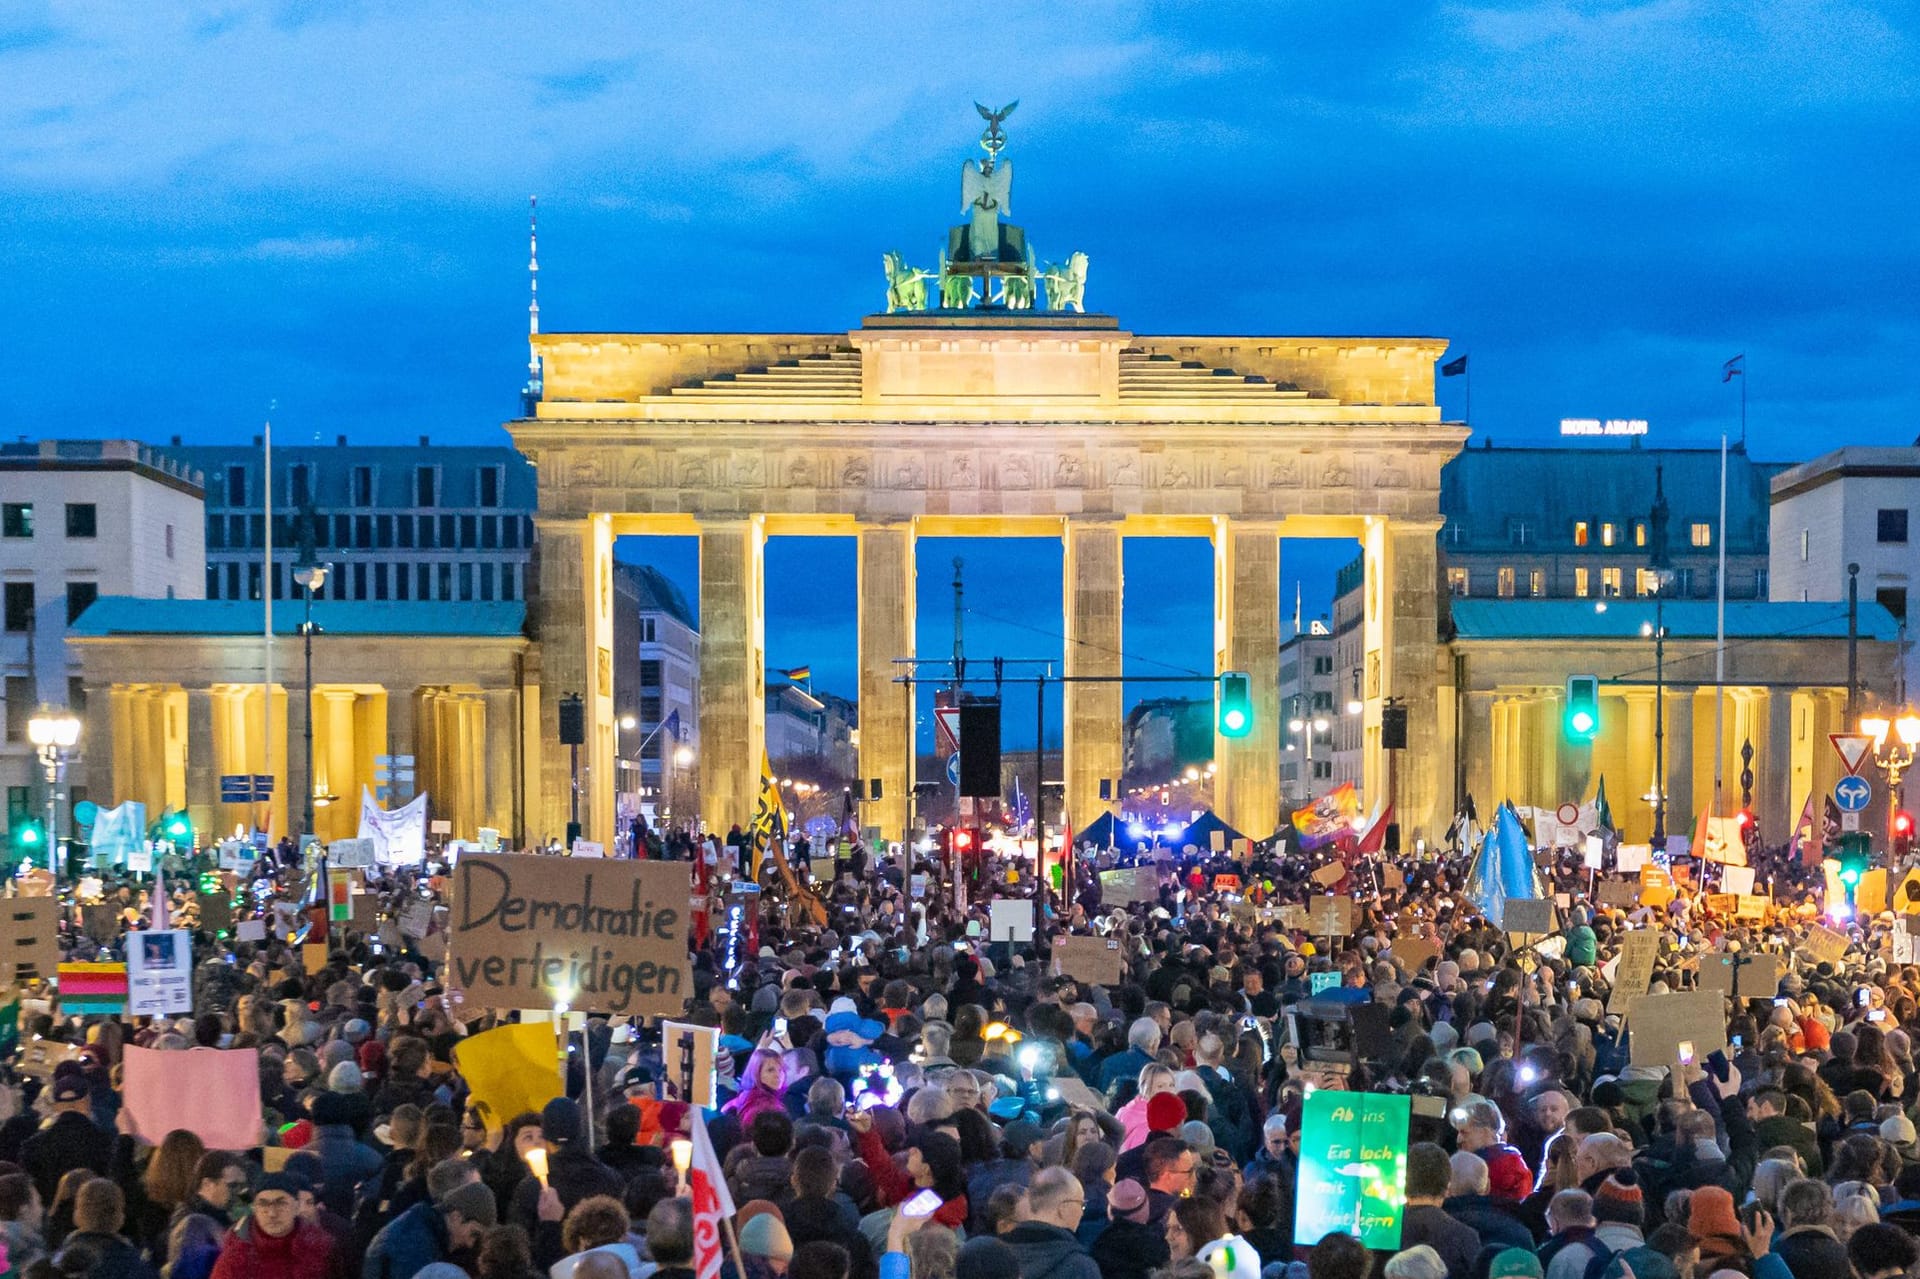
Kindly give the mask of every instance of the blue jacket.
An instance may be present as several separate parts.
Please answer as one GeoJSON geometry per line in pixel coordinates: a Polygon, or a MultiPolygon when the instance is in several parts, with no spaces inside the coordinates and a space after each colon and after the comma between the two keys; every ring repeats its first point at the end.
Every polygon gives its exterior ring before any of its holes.
{"type": "Polygon", "coordinates": [[[1116,1082],[1134,1080],[1142,1068],[1153,1063],[1154,1059],[1131,1045],[1127,1050],[1106,1059],[1101,1065],[1097,1085],[1100,1091],[1110,1091],[1116,1082]]]}
{"type": "Polygon", "coordinates": [[[356,1188],[363,1182],[380,1174],[385,1162],[375,1150],[358,1140],[350,1126],[343,1124],[317,1125],[314,1138],[304,1150],[320,1159],[322,1183],[320,1198],[330,1210],[344,1217],[350,1217],[354,1214],[356,1188]]]}
{"type": "Polygon", "coordinates": [[[410,1279],[427,1265],[447,1258],[450,1242],[444,1221],[434,1205],[424,1202],[415,1205],[386,1226],[374,1237],[363,1263],[362,1279],[410,1279]]]}

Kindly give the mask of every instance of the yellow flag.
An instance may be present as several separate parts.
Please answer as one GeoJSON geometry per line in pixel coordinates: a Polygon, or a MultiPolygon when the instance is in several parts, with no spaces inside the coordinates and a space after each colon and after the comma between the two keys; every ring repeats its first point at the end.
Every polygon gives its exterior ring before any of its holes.
{"type": "Polygon", "coordinates": [[[546,1104],[564,1093],[554,1024],[542,1022],[506,1025],[466,1039],[454,1049],[455,1064],[469,1085],[472,1101],[489,1129],[498,1130],[519,1113],[540,1112],[546,1104]]]}

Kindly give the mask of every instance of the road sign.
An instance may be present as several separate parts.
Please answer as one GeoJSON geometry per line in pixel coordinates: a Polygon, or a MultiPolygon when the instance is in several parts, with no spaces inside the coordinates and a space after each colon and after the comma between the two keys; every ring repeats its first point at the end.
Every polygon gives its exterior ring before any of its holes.
{"type": "Polygon", "coordinates": [[[961,709],[957,707],[934,707],[938,748],[948,753],[957,753],[960,747],[960,723],[961,709]]]}
{"type": "Polygon", "coordinates": [[[1842,832],[1855,832],[1859,831],[1860,814],[1856,812],[1844,812],[1840,815],[1842,819],[1841,828],[1842,832]]]}
{"type": "Polygon", "coordinates": [[[1578,805],[1568,802],[1559,806],[1556,812],[1556,817],[1559,824],[1565,826],[1573,826],[1578,823],[1580,812],[1578,805]]]}
{"type": "Polygon", "coordinates": [[[274,779],[272,775],[235,774],[220,776],[220,795],[222,803],[257,803],[271,801],[274,779]]]}
{"type": "Polygon", "coordinates": [[[1829,740],[1840,757],[1849,776],[1857,774],[1874,743],[1874,739],[1871,735],[1856,733],[1829,733],[1829,740]]]}
{"type": "Polygon", "coordinates": [[[1833,794],[1837,806],[1844,813],[1856,813],[1865,810],[1871,800],[1872,789],[1868,781],[1857,776],[1850,775],[1836,782],[1833,794]]]}
{"type": "Polygon", "coordinates": [[[958,788],[960,780],[960,764],[958,752],[948,757],[946,771],[948,783],[958,788]]]}

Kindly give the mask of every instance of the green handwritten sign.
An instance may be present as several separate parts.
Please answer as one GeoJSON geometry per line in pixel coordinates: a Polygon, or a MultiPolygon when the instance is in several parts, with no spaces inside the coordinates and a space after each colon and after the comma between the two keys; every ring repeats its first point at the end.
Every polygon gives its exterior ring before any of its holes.
{"type": "Polygon", "coordinates": [[[1342,974],[1338,972],[1326,972],[1310,974],[1310,994],[1316,996],[1326,990],[1339,988],[1342,978],[1342,974]]]}
{"type": "Polygon", "coordinates": [[[1306,1096],[1302,1123],[1294,1243],[1311,1247],[1328,1234],[1343,1233],[1356,1237],[1369,1249],[1392,1251],[1400,1249],[1410,1117],[1409,1097],[1320,1089],[1306,1096]]]}

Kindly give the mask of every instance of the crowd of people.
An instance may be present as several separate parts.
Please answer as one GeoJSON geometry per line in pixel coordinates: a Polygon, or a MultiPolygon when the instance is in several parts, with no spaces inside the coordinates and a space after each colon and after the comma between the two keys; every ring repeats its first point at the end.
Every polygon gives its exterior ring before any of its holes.
{"type": "MultiPolygon", "coordinates": [[[[1328,890],[1324,856],[1183,851],[1157,858],[1152,895],[1107,900],[1099,873],[1114,857],[1085,849],[1030,941],[990,940],[988,893],[965,891],[969,878],[1030,891],[1034,879],[1013,862],[949,868],[933,856],[844,855],[820,890],[826,926],[790,914],[773,880],[747,946],[715,926],[695,954],[687,1020],[717,1032],[716,1092],[698,1114],[663,1068],[657,1028],[590,1017],[560,1096],[515,1116],[476,1105],[453,1059],[461,1041],[514,1016],[467,1006],[427,938],[393,927],[401,905],[436,891],[427,874],[390,879],[377,928],[333,930],[319,972],[303,956],[305,868],[268,858],[233,892],[238,914],[272,922],[263,943],[200,930],[193,1016],[145,1021],[69,1015],[39,990],[19,999],[16,1065],[37,1041],[70,1042],[79,1054],[0,1092],[0,1275],[269,1279],[696,1279],[696,1226],[682,1145],[702,1123],[733,1201],[721,1267],[731,1279],[1827,1279],[1909,1276],[1920,1258],[1920,1075],[1910,1034],[1920,1015],[1920,968],[1897,960],[1905,918],[1848,918],[1806,878],[1782,874],[1763,918],[1724,915],[1680,878],[1673,900],[1604,905],[1577,859],[1545,868],[1560,905],[1549,936],[1507,935],[1472,901],[1464,858],[1376,856],[1329,885],[1354,899],[1348,933],[1307,933],[1286,907],[1328,890]],[[1396,1247],[1370,1249],[1348,1232],[1296,1237],[1304,1100],[1319,1088],[1411,1095],[1396,1247]],[[148,1143],[129,1121],[118,1067],[128,1047],[256,1049],[264,1125],[257,1148],[216,1150],[185,1128],[148,1143]],[[1645,995],[1697,988],[1701,957],[1729,950],[1780,956],[1778,986],[1721,999],[1728,1048],[1690,1063],[1635,1064],[1617,965],[1624,937],[1639,930],[1660,937],[1645,995]],[[1066,932],[1112,940],[1118,974],[1060,971],[1053,953],[1066,932]],[[1839,959],[1808,949],[1821,925],[1847,934],[1839,959]],[[1362,1037],[1341,1017],[1364,1005],[1379,1033],[1362,1037]]],[[[75,913],[62,942],[77,957],[112,956],[125,941],[85,935],[75,913]]],[[[724,880],[727,850],[672,837],[676,850],[724,880]]],[[[137,931],[151,907],[129,884],[120,926],[137,931]]],[[[173,917],[192,924],[198,894],[180,888],[173,917]]]]}

